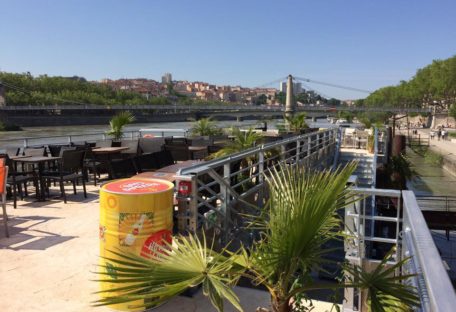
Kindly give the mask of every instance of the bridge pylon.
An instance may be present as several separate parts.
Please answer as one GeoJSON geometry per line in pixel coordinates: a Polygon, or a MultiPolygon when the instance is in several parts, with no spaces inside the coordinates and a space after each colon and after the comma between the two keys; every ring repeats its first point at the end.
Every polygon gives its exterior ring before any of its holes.
{"type": "Polygon", "coordinates": [[[285,109],[285,116],[288,117],[292,117],[294,114],[296,110],[293,94],[293,79],[292,74],[288,75],[287,84],[286,102],[285,109]]]}

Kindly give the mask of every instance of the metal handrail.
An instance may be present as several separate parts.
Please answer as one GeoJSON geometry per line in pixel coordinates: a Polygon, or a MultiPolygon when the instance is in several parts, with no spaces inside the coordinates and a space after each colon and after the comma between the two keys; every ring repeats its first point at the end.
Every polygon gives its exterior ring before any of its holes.
{"type": "MultiPolygon", "coordinates": [[[[26,137],[18,138],[0,139],[0,144],[9,143],[16,141],[22,141],[23,144],[11,145],[11,147],[24,147],[34,146],[33,141],[47,141],[52,144],[63,144],[75,142],[79,140],[90,141],[85,138],[99,136],[99,138],[92,139],[92,141],[98,140],[106,140],[113,137],[104,132],[95,132],[93,133],[88,133],[65,135],[60,135],[40,137],[26,137]]],[[[163,137],[165,136],[169,136],[173,134],[181,134],[186,137],[188,135],[189,131],[185,129],[159,128],[149,128],[151,129],[130,130],[124,131],[124,139],[130,139],[142,137],[143,133],[152,133],[163,137]]],[[[49,143],[39,143],[36,145],[46,145],[49,143]]]]}
{"type": "Polygon", "coordinates": [[[275,148],[283,146],[290,143],[294,143],[298,141],[302,141],[309,138],[316,136],[323,133],[333,133],[339,128],[335,127],[322,130],[293,137],[278,141],[260,145],[235,154],[223,157],[208,161],[202,164],[197,164],[193,166],[182,169],[179,173],[181,175],[200,173],[204,171],[208,170],[209,167],[215,167],[220,166],[228,162],[232,162],[244,159],[244,158],[256,155],[260,152],[265,152],[275,148]]]}
{"type": "MultiPolygon", "coordinates": [[[[0,107],[0,111],[27,110],[78,110],[82,109],[89,110],[173,110],[196,111],[221,110],[226,111],[233,110],[256,111],[263,110],[283,112],[283,107],[281,106],[256,105],[228,104],[198,105],[199,104],[185,105],[172,103],[168,104],[127,105],[123,104],[107,105],[86,104],[74,105],[22,105],[4,106],[0,107]]],[[[337,106],[315,105],[313,106],[307,105],[296,107],[297,111],[323,111],[327,112],[338,111],[363,111],[386,112],[407,112],[428,113],[432,112],[431,108],[404,108],[391,106],[389,107],[374,107],[364,106],[360,107],[354,106],[337,106]]]]}
{"type": "Polygon", "coordinates": [[[433,311],[437,312],[442,311],[454,311],[456,304],[456,295],[448,275],[444,267],[440,256],[419,206],[416,197],[412,191],[403,191],[404,212],[403,221],[404,240],[407,242],[403,245],[405,255],[414,257],[415,272],[422,272],[417,277],[422,303],[422,311],[433,311]],[[420,284],[420,279],[425,282],[420,284]]]}
{"type": "MultiPolygon", "coordinates": [[[[190,196],[178,197],[179,212],[178,217],[181,231],[196,231],[201,225],[206,223],[206,216],[201,215],[200,210],[205,206],[204,210],[221,217],[218,227],[222,232],[221,240],[226,240],[234,228],[230,217],[237,212],[235,207],[237,203],[245,203],[245,199],[253,194],[258,194],[258,202],[264,198],[264,186],[265,176],[269,174],[268,168],[276,167],[280,164],[295,165],[300,163],[315,167],[323,162],[327,166],[334,155],[333,150],[335,146],[337,128],[328,129],[296,136],[279,141],[257,146],[239,153],[216,159],[182,169],[178,172],[177,181],[184,181],[191,182],[192,192],[190,196]],[[242,161],[244,163],[242,167],[238,163],[242,161]]],[[[239,226],[236,230],[240,231],[239,226]]]]}

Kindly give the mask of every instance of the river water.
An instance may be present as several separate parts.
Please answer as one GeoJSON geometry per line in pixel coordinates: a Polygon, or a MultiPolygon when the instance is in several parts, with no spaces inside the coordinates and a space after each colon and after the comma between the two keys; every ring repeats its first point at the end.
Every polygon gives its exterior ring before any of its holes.
{"type": "MultiPolygon", "coordinates": [[[[24,127],[22,131],[0,132],[0,149],[4,149],[10,147],[18,147],[22,146],[26,137],[30,146],[35,145],[41,145],[51,143],[65,143],[66,138],[58,138],[48,139],[49,137],[64,136],[73,136],[72,141],[93,141],[101,139],[103,134],[109,130],[109,125],[62,126],[24,127]]],[[[137,131],[141,129],[178,129],[189,130],[193,124],[192,120],[187,122],[145,123],[138,123],[125,126],[124,132],[137,131]]],[[[244,128],[262,126],[264,122],[257,120],[236,121],[216,121],[217,126],[223,128],[232,128],[230,127],[244,128]]],[[[331,124],[325,119],[319,119],[313,123],[310,119],[306,121],[310,127],[327,127],[331,124]]],[[[267,122],[268,129],[276,129],[276,125],[284,120],[273,120],[267,122]]]]}
{"type": "Polygon", "coordinates": [[[451,174],[439,166],[427,163],[423,157],[412,150],[408,148],[406,154],[412,164],[412,168],[416,174],[408,184],[408,188],[414,191],[418,195],[430,195],[453,196],[455,195],[456,185],[456,177],[451,174]]]}

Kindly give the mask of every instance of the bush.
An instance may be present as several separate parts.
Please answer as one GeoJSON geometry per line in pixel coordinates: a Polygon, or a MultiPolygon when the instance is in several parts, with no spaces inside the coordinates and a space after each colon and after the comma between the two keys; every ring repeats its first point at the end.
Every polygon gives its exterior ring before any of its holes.
{"type": "Polygon", "coordinates": [[[19,126],[14,124],[6,124],[0,121],[0,131],[20,131],[24,130],[19,126]]]}
{"type": "Polygon", "coordinates": [[[436,153],[429,150],[427,151],[426,152],[424,156],[426,164],[427,163],[438,166],[441,166],[443,161],[443,156],[437,153],[436,153]]]}

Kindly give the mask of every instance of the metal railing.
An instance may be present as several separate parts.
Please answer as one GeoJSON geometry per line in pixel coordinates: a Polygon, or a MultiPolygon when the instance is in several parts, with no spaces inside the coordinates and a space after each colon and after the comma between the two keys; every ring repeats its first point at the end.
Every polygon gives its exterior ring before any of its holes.
{"type": "MultiPolygon", "coordinates": [[[[0,148],[11,148],[13,147],[18,148],[22,147],[22,148],[52,144],[68,144],[82,142],[93,142],[103,140],[112,139],[112,137],[105,132],[96,132],[94,133],[87,133],[55,136],[35,137],[27,137],[14,139],[0,139],[0,148]]],[[[190,131],[184,129],[160,128],[151,128],[149,129],[144,129],[128,131],[124,131],[123,139],[135,139],[147,136],[160,137],[171,136],[180,137],[178,136],[187,137],[190,131]]]]}
{"type": "MultiPolygon", "coordinates": [[[[0,111],[49,110],[130,110],[178,110],[182,111],[221,110],[233,110],[256,111],[260,110],[279,111],[283,112],[283,106],[277,106],[264,105],[230,104],[190,105],[185,105],[174,103],[169,104],[131,105],[115,104],[117,105],[106,105],[84,104],[76,105],[72,104],[68,105],[28,105],[4,106],[0,107],[0,111]]],[[[373,107],[365,106],[361,107],[353,106],[331,106],[310,104],[303,106],[298,106],[296,111],[316,111],[320,112],[347,111],[361,111],[384,112],[408,113],[412,112],[421,113],[431,113],[431,108],[404,108],[389,106],[391,107],[373,107]]]]}
{"type": "Polygon", "coordinates": [[[402,252],[403,256],[411,258],[406,272],[418,274],[411,282],[419,291],[422,306],[421,311],[454,311],[456,304],[456,296],[452,285],[430,232],[413,192],[411,191],[403,191],[404,212],[403,215],[402,252]]]}
{"type": "Polygon", "coordinates": [[[431,211],[452,212],[456,212],[456,196],[428,196],[420,195],[416,196],[417,200],[422,211],[431,211]]]}
{"type": "MultiPolygon", "coordinates": [[[[413,191],[404,191],[363,188],[351,188],[359,200],[345,208],[345,230],[348,237],[345,241],[346,260],[354,264],[363,265],[364,269],[375,268],[381,258],[393,247],[397,248],[392,260],[388,263],[393,264],[405,258],[411,257],[402,268],[401,272],[395,272],[395,274],[416,274],[406,282],[416,288],[421,301],[420,311],[453,311],[456,304],[456,297],[455,292],[417,201],[413,191]],[[377,208],[375,214],[369,198],[376,196],[375,204],[377,208]],[[379,224],[372,233],[373,221],[379,224]]],[[[362,307],[359,291],[351,289],[346,289],[344,307],[348,312],[362,307]]]]}
{"type": "Polygon", "coordinates": [[[325,130],[292,137],[279,141],[261,145],[254,148],[219,159],[214,160],[183,169],[178,174],[178,185],[183,182],[191,184],[192,193],[187,196],[178,196],[178,226],[181,231],[188,231],[195,232],[203,226],[207,228],[214,228],[223,242],[238,235],[242,235],[243,221],[242,214],[249,210],[249,205],[262,206],[267,198],[267,193],[264,178],[270,168],[278,167],[282,164],[291,165],[302,164],[316,169],[319,167],[330,168],[335,152],[337,129],[333,128],[325,130]]]}

